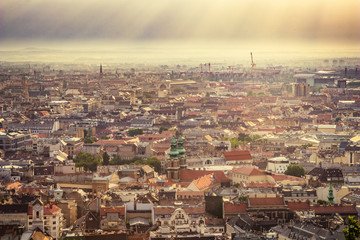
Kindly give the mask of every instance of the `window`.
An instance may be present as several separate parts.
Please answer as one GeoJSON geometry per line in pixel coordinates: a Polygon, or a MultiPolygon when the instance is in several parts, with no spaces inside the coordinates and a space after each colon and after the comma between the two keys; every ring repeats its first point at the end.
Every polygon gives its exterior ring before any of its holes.
{"type": "Polygon", "coordinates": [[[36,211],[36,218],[39,218],[39,211],[36,211]]]}

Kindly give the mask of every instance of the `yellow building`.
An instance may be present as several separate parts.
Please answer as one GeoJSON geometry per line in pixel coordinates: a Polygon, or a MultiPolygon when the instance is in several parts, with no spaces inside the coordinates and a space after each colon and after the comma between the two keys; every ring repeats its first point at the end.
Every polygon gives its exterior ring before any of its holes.
{"type": "Polygon", "coordinates": [[[266,173],[266,172],[253,167],[244,166],[244,167],[239,168],[235,168],[231,171],[229,173],[229,177],[232,183],[235,184],[243,184],[241,185],[247,184],[274,184],[275,182],[271,175],[267,174],[266,173]]]}

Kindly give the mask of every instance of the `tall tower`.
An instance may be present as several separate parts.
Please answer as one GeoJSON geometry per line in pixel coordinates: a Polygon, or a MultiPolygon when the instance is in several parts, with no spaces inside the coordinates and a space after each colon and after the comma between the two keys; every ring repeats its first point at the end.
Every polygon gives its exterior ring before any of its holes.
{"type": "Polygon", "coordinates": [[[167,162],[167,168],[168,178],[177,181],[180,179],[180,166],[178,156],[179,158],[179,153],[177,149],[177,143],[175,137],[173,137],[171,143],[171,148],[169,153],[169,158],[167,162]]]}
{"type": "Polygon", "coordinates": [[[42,201],[38,198],[32,203],[32,226],[28,228],[32,230],[37,228],[40,228],[43,232],[44,230],[44,205],[42,201]]]}
{"type": "Polygon", "coordinates": [[[102,68],[102,64],[100,64],[100,75],[104,74],[103,73],[102,68]]]}
{"type": "Polygon", "coordinates": [[[177,142],[177,149],[179,153],[179,159],[180,169],[186,169],[187,167],[186,161],[186,157],[185,155],[186,151],[183,146],[183,140],[181,135],[180,135],[177,142]]]}
{"type": "Polygon", "coordinates": [[[24,93],[24,100],[25,102],[29,102],[29,93],[27,80],[25,75],[23,75],[22,80],[23,89],[24,93]]]}

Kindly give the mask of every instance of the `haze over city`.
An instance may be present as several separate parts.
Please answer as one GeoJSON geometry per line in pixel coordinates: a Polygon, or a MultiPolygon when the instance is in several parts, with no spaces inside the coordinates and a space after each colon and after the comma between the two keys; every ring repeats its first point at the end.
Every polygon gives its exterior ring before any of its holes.
{"type": "MultiPolygon", "coordinates": [[[[196,1],[184,0],[164,1],[160,0],[150,1],[43,1],[39,0],[23,1],[13,1],[5,0],[0,3],[0,51],[19,50],[26,50],[23,55],[35,60],[46,61],[45,56],[49,57],[48,61],[80,62],[85,61],[95,62],[99,60],[113,62],[160,62],[171,61],[200,62],[206,59],[223,62],[229,61],[245,63],[250,51],[257,52],[256,59],[275,60],[265,55],[270,54],[282,64],[295,57],[316,58],[329,57],[330,53],[337,57],[359,57],[360,19],[359,13],[360,5],[358,0],[334,1],[336,0],[304,1],[259,0],[251,1],[240,1],[230,0],[226,1],[204,0],[196,1]],[[29,50],[42,52],[30,55],[29,50]]],[[[9,59],[20,60],[16,52],[4,52],[0,57],[2,61],[5,56],[9,59]]]]}

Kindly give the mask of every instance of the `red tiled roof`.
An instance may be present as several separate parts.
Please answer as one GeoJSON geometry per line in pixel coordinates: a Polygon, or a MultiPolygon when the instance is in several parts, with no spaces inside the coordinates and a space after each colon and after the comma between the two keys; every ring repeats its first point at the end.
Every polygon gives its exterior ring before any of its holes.
{"type": "Polygon", "coordinates": [[[305,181],[305,179],[303,178],[293,176],[282,174],[273,174],[272,176],[275,181],[282,181],[286,180],[297,181],[305,181]]]}
{"type": "Polygon", "coordinates": [[[314,205],[316,206],[311,206],[310,209],[315,211],[315,214],[323,214],[342,213],[349,213],[356,214],[357,216],[357,211],[355,205],[330,205],[326,206],[322,205],[314,205]]]}
{"type": "MultiPolygon", "coordinates": [[[[44,215],[52,215],[62,210],[59,207],[54,204],[50,205],[49,204],[44,206],[44,215]]],[[[32,206],[29,206],[28,211],[28,215],[32,215],[32,206]]]]}
{"type": "Polygon", "coordinates": [[[215,174],[207,174],[195,180],[193,180],[193,182],[200,191],[208,188],[217,183],[220,183],[220,181],[216,179],[215,174]]]}
{"type": "Polygon", "coordinates": [[[264,171],[259,170],[259,169],[252,167],[242,166],[244,167],[239,168],[235,168],[231,171],[233,171],[237,173],[250,176],[251,175],[264,175],[264,171]]]}
{"type": "Polygon", "coordinates": [[[192,207],[188,208],[183,208],[186,213],[189,214],[205,214],[205,207],[192,207]]]}
{"type": "Polygon", "coordinates": [[[173,213],[175,209],[172,207],[155,207],[154,210],[154,214],[157,215],[168,215],[173,213]]]}
{"type": "Polygon", "coordinates": [[[290,210],[293,211],[301,211],[310,210],[310,204],[307,202],[288,202],[287,204],[290,210]]]}
{"type": "Polygon", "coordinates": [[[101,216],[106,216],[107,213],[119,213],[121,215],[125,215],[125,207],[123,206],[119,206],[121,207],[101,207],[101,216]]]}
{"type": "Polygon", "coordinates": [[[231,151],[229,152],[224,152],[224,154],[226,161],[236,161],[247,160],[251,160],[252,158],[249,151],[231,151]]]}
{"type": "Polygon", "coordinates": [[[198,170],[191,170],[185,169],[187,170],[180,170],[180,177],[181,181],[192,181],[201,177],[205,175],[213,173],[215,174],[215,178],[219,180],[221,182],[228,182],[229,180],[227,176],[225,175],[223,171],[216,171],[198,170]]]}
{"type": "Polygon", "coordinates": [[[249,198],[249,205],[250,207],[255,206],[275,205],[284,205],[284,202],[282,197],[266,197],[264,198],[249,198]]]}
{"type": "Polygon", "coordinates": [[[245,213],[247,208],[247,203],[240,203],[228,202],[224,202],[224,211],[227,212],[236,214],[239,213],[245,213]]]}

